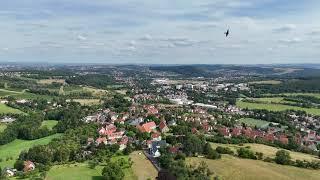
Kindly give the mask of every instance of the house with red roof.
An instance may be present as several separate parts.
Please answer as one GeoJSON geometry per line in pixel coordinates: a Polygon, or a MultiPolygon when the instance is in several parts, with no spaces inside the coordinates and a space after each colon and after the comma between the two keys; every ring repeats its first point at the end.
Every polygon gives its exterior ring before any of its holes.
{"type": "Polygon", "coordinates": [[[154,130],[156,129],[156,125],[155,122],[152,121],[141,125],[139,125],[137,127],[140,131],[141,132],[145,132],[149,133],[154,130]]]}
{"type": "Polygon", "coordinates": [[[167,125],[165,120],[162,120],[159,125],[159,128],[162,133],[165,133],[169,131],[169,127],[167,125]]]}
{"type": "Polygon", "coordinates": [[[119,143],[118,143],[120,146],[119,150],[124,150],[127,146],[129,138],[127,136],[123,136],[119,143]]]}
{"type": "Polygon", "coordinates": [[[161,139],[161,133],[157,132],[151,134],[151,139],[154,141],[160,141],[161,139]]]}
{"type": "Polygon", "coordinates": [[[286,135],[279,135],[279,136],[278,140],[283,144],[288,144],[289,141],[286,135]]]}
{"type": "Polygon", "coordinates": [[[218,129],[219,133],[225,137],[231,137],[230,131],[229,128],[225,127],[220,128],[218,129]]]}
{"type": "Polygon", "coordinates": [[[276,139],[275,138],[274,134],[270,133],[267,134],[262,138],[266,141],[272,142],[276,139]]]}
{"type": "Polygon", "coordinates": [[[105,137],[100,137],[98,138],[97,138],[95,142],[98,147],[100,144],[105,144],[106,146],[107,142],[107,138],[105,137]]]}
{"type": "Polygon", "coordinates": [[[243,129],[236,127],[232,129],[231,134],[233,136],[240,136],[241,134],[241,130],[243,129]]]}
{"type": "Polygon", "coordinates": [[[34,170],[35,168],[35,164],[31,161],[24,161],[24,166],[23,171],[25,172],[29,172],[34,170]]]}

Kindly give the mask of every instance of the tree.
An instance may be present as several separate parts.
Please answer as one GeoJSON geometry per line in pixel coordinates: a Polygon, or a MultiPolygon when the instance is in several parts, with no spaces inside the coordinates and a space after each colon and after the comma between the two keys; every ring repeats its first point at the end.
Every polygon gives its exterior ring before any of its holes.
{"type": "Polygon", "coordinates": [[[24,161],[20,160],[17,160],[14,165],[14,168],[18,170],[18,171],[22,171],[24,167],[24,161]]]}
{"type": "Polygon", "coordinates": [[[204,143],[198,136],[194,135],[187,135],[185,139],[183,145],[184,143],[184,149],[185,153],[189,156],[196,154],[202,154],[203,152],[204,143]]]}
{"type": "Polygon", "coordinates": [[[121,180],[123,179],[125,174],[124,173],[121,167],[116,163],[110,162],[107,164],[108,165],[104,167],[102,171],[103,178],[106,180],[121,180]]]}
{"type": "Polygon", "coordinates": [[[207,158],[210,159],[220,159],[221,157],[221,155],[215,150],[210,151],[207,155],[207,158]]]}
{"type": "Polygon", "coordinates": [[[291,157],[289,153],[290,152],[288,152],[284,150],[281,150],[277,151],[275,159],[275,161],[277,164],[288,165],[291,163],[291,157]]]}

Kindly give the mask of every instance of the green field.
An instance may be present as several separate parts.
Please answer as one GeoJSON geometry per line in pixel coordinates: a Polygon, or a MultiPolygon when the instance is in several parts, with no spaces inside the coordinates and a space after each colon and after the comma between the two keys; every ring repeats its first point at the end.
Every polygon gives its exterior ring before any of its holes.
{"type": "Polygon", "coordinates": [[[270,123],[270,122],[262,120],[250,118],[242,118],[238,120],[240,123],[244,123],[249,126],[253,127],[257,126],[259,128],[267,127],[270,123]]]}
{"type": "Polygon", "coordinates": [[[214,175],[218,175],[222,180],[258,180],[256,179],[263,180],[319,180],[320,174],[320,170],[312,170],[300,168],[289,166],[284,166],[273,163],[269,163],[258,160],[242,159],[238,158],[228,155],[223,155],[222,159],[216,160],[211,160],[203,158],[188,158],[187,161],[190,164],[198,164],[202,161],[206,162],[210,170],[214,172],[214,175]]]}
{"type": "Polygon", "coordinates": [[[271,111],[277,111],[294,110],[298,110],[305,111],[310,114],[316,115],[320,115],[320,109],[314,108],[305,108],[294,106],[284,105],[280,104],[276,104],[264,103],[266,104],[260,103],[248,102],[244,102],[240,100],[238,100],[236,104],[239,108],[257,109],[265,109],[271,111]]]}
{"type": "MultiPolygon", "coordinates": [[[[226,147],[228,147],[235,152],[242,147],[250,147],[251,150],[255,152],[261,152],[265,155],[263,156],[266,157],[274,158],[277,151],[282,149],[262,144],[248,143],[246,143],[241,146],[236,144],[226,144],[214,143],[210,143],[212,147],[214,149],[219,146],[226,147]]],[[[320,161],[320,159],[316,158],[318,157],[313,155],[303,153],[290,151],[290,156],[291,156],[293,160],[299,160],[316,161],[320,161]]]]}
{"type": "Polygon", "coordinates": [[[47,137],[35,140],[27,141],[29,140],[20,140],[18,139],[12,142],[5,145],[1,145],[0,148],[0,159],[2,159],[2,162],[0,162],[0,166],[3,167],[9,166],[13,166],[14,163],[16,158],[18,158],[19,155],[21,151],[26,150],[27,150],[33,146],[38,145],[42,145],[47,144],[54,138],[60,137],[62,135],[60,134],[56,134],[47,137]],[[9,157],[11,157],[14,159],[7,161],[5,160],[9,157]]]}
{"type": "MultiPolygon", "coordinates": [[[[78,164],[64,165],[57,165],[52,167],[49,171],[47,175],[47,180],[60,180],[64,179],[73,180],[103,180],[102,174],[102,170],[104,166],[101,165],[97,166],[93,169],[90,168],[87,163],[76,163],[78,164]]],[[[135,180],[139,179],[134,175],[133,169],[129,168],[125,169],[124,170],[125,175],[124,180],[135,180]]]]}
{"type": "Polygon", "coordinates": [[[4,104],[0,104],[0,114],[12,113],[13,114],[19,114],[23,113],[23,112],[17,109],[12,108],[4,104]]]}
{"type": "Polygon", "coordinates": [[[297,95],[306,96],[312,96],[318,98],[320,98],[320,93],[285,93],[282,95],[289,96],[299,96],[297,95]]]}
{"type": "Polygon", "coordinates": [[[42,126],[47,126],[49,130],[52,130],[54,126],[56,126],[58,123],[58,121],[54,120],[46,120],[42,122],[41,126],[44,127],[42,126]]]}
{"type": "Polygon", "coordinates": [[[4,89],[0,89],[0,97],[4,97],[18,94],[23,93],[21,92],[13,91],[4,89]]]}
{"type": "Polygon", "coordinates": [[[6,129],[7,125],[3,123],[0,123],[0,133],[4,131],[6,129]]]}
{"type": "MultiPolygon", "coordinates": [[[[51,180],[59,180],[63,179],[74,180],[96,180],[103,179],[101,173],[103,168],[103,164],[98,166],[94,169],[89,168],[87,163],[78,163],[77,164],[67,165],[57,165],[51,168],[47,175],[46,179],[51,180]]],[[[141,151],[136,151],[127,156],[121,156],[112,158],[112,161],[116,161],[117,159],[122,158],[128,159],[130,157],[134,163],[131,168],[124,169],[125,175],[124,180],[140,180],[155,179],[158,174],[155,168],[141,151]]]]}

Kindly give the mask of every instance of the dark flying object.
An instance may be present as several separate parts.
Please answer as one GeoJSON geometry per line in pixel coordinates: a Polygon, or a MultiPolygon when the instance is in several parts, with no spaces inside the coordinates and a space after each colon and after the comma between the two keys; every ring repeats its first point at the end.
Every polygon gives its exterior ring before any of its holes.
{"type": "Polygon", "coordinates": [[[227,38],[229,34],[229,29],[224,33],[226,36],[227,38]]]}

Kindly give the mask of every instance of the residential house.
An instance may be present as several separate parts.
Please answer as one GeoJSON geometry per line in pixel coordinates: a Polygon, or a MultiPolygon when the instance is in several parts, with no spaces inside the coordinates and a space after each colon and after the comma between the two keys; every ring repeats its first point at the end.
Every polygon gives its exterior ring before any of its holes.
{"type": "Polygon", "coordinates": [[[157,132],[151,134],[151,139],[154,141],[161,141],[161,134],[157,132]]]}
{"type": "Polygon", "coordinates": [[[140,131],[141,132],[145,132],[149,133],[154,130],[156,129],[156,125],[155,122],[151,121],[151,122],[146,123],[142,125],[138,125],[137,127],[140,131]]]}
{"type": "Polygon", "coordinates": [[[230,137],[231,137],[231,136],[229,128],[225,127],[220,128],[218,129],[219,133],[225,137],[225,138],[230,137]]]}
{"type": "Polygon", "coordinates": [[[26,161],[25,160],[24,165],[23,171],[26,172],[33,171],[35,168],[35,164],[33,162],[29,161],[26,161]]]}
{"type": "Polygon", "coordinates": [[[127,136],[123,136],[120,142],[119,143],[120,146],[119,150],[124,150],[127,146],[129,138],[127,136]]]}
{"type": "Polygon", "coordinates": [[[160,149],[161,148],[165,148],[167,145],[166,141],[162,140],[163,141],[152,141],[151,148],[149,149],[150,153],[153,157],[159,157],[161,156],[160,149]]]}
{"type": "Polygon", "coordinates": [[[15,175],[17,171],[17,169],[14,169],[12,168],[7,167],[3,169],[2,172],[0,172],[1,173],[3,173],[1,174],[7,177],[11,177],[15,175]]]}
{"type": "Polygon", "coordinates": [[[162,133],[165,133],[169,131],[169,127],[167,125],[165,120],[162,120],[159,125],[159,128],[162,133]]]}

